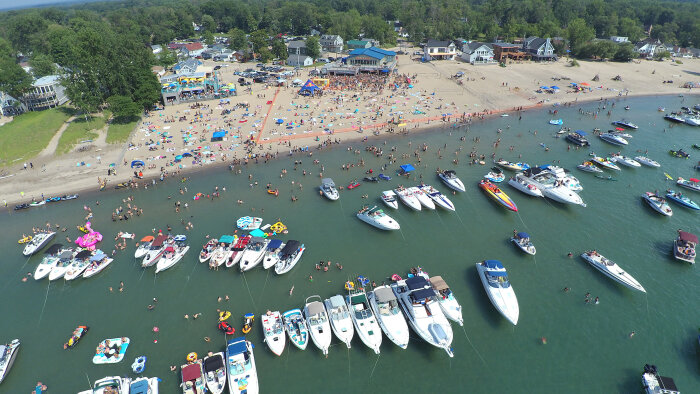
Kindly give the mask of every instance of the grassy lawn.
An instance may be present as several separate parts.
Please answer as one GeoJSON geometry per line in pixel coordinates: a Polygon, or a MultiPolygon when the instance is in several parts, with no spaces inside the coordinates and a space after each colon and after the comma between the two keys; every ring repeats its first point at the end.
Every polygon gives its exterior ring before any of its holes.
{"type": "Polygon", "coordinates": [[[16,117],[13,121],[0,127],[0,166],[12,165],[14,161],[20,159],[29,159],[37,155],[40,151],[46,147],[55,133],[70,115],[66,108],[56,108],[43,111],[29,112],[16,117]]]}
{"type": "Polygon", "coordinates": [[[119,120],[120,121],[113,120],[108,129],[107,133],[106,142],[110,144],[117,143],[122,143],[126,142],[129,136],[139,121],[141,117],[134,117],[125,121],[119,120]]]}
{"type": "Polygon", "coordinates": [[[56,154],[60,155],[71,151],[75,145],[85,140],[95,140],[99,135],[94,131],[102,128],[105,124],[105,118],[96,116],[88,116],[86,121],[85,117],[81,115],[71,122],[61,136],[56,149],[56,154]]]}

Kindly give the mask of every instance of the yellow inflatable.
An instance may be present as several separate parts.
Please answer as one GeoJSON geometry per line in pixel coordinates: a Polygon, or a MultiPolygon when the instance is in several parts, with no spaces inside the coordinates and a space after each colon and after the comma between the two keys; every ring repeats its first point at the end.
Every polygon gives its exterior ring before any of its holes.
{"type": "Polygon", "coordinates": [[[287,226],[285,225],[281,222],[277,222],[270,226],[270,230],[278,234],[282,233],[287,230],[287,226]]]}
{"type": "Polygon", "coordinates": [[[223,311],[219,312],[219,321],[224,321],[228,319],[231,315],[231,312],[229,311],[223,311]]]}
{"type": "Polygon", "coordinates": [[[188,354],[186,359],[189,363],[193,363],[197,360],[198,356],[196,352],[192,352],[188,354]]]}
{"type": "Polygon", "coordinates": [[[354,283],[351,281],[347,281],[345,284],[345,289],[349,291],[354,290],[354,283]]]}
{"type": "Polygon", "coordinates": [[[24,236],[26,237],[22,238],[19,240],[18,241],[19,244],[23,244],[31,241],[34,238],[31,236],[24,236]]]}

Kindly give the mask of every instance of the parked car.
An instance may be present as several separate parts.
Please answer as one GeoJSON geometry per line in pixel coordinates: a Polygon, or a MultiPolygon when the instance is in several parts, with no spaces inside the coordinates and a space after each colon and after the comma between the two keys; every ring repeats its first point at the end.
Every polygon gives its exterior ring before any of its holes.
{"type": "Polygon", "coordinates": [[[258,83],[264,83],[266,81],[266,77],[259,76],[254,78],[253,77],[253,82],[258,83]]]}

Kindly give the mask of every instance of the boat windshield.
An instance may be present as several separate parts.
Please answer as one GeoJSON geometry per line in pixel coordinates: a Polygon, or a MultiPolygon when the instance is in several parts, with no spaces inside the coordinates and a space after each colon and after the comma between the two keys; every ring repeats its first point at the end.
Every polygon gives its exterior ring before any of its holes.
{"type": "Polygon", "coordinates": [[[355,318],[359,320],[363,320],[371,317],[372,315],[371,311],[369,309],[365,303],[352,304],[355,315],[355,318]]]}
{"type": "Polygon", "coordinates": [[[392,301],[382,303],[378,303],[378,313],[382,316],[389,316],[396,315],[400,313],[397,300],[390,300],[392,301]]]}
{"type": "Polygon", "coordinates": [[[506,273],[499,271],[485,271],[486,277],[490,286],[496,288],[506,288],[511,287],[506,273]]]}

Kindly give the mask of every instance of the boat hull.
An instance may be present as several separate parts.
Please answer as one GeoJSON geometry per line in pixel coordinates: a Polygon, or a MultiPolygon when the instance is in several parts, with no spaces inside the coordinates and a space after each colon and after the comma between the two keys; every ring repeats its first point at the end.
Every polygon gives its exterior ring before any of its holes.
{"type": "Polygon", "coordinates": [[[476,263],[477,270],[483,286],[488,297],[492,304],[498,311],[503,316],[514,325],[517,325],[519,318],[519,306],[512,285],[507,289],[495,289],[490,286],[486,277],[485,271],[486,269],[480,263],[476,263]]]}
{"type": "Polygon", "coordinates": [[[638,282],[630,275],[616,264],[606,259],[608,261],[614,265],[606,265],[603,261],[604,256],[592,256],[587,253],[584,253],[580,256],[591,265],[609,278],[634,290],[646,292],[642,285],[638,282]]]}

